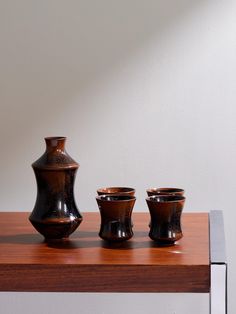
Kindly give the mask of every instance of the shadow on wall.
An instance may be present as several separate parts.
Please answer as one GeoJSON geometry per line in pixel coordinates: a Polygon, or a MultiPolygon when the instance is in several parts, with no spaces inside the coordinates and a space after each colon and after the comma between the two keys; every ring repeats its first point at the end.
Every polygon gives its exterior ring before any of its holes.
{"type": "MultiPolygon", "coordinates": [[[[29,164],[43,153],[44,145],[42,136],[61,135],[69,136],[76,134],[73,146],[84,147],[85,154],[77,159],[76,154],[68,147],[70,154],[83,164],[85,173],[88,169],[97,177],[100,185],[104,176],[102,172],[97,173],[98,163],[91,161],[98,148],[97,141],[106,137],[107,142],[115,139],[116,143],[112,146],[107,145],[102,154],[107,156],[112,160],[107,169],[111,182],[122,182],[127,168],[125,164],[130,153],[126,143],[127,130],[134,128],[126,117],[122,117],[121,122],[116,117],[128,109],[128,116],[136,104],[138,97],[132,102],[123,103],[126,95],[119,87],[123,88],[127,85],[127,95],[133,83],[133,94],[137,93],[139,88],[144,90],[146,103],[148,87],[142,88],[144,74],[139,66],[139,57],[135,61],[134,71],[128,67],[141,51],[143,64],[146,56],[142,51],[153,43],[166,53],[162,46],[169,33],[191,16],[200,5],[206,2],[191,0],[167,1],[150,0],[146,1],[129,0],[121,1],[72,1],[68,2],[53,0],[36,2],[23,1],[14,4],[10,2],[0,3],[1,73],[0,80],[0,102],[1,106],[0,125],[1,134],[7,134],[2,137],[1,144],[4,148],[1,153],[1,160],[4,167],[1,171],[1,185],[7,204],[1,206],[15,206],[8,204],[8,200],[17,199],[17,195],[24,195],[31,205],[31,199],[25,196],[28,188],[35,187],[34,177],[29,164]],[[112,175],[114,159],[119,170],[112,175]],[[114,77],[113,88],[109,85],[110,77],[114,77]],[[123,79],[127,75],[129,81],[126,84],[123,79]],[[106,131],[112,129],[112,135],[106,131]],[[122,76],[118,77],[122,68],[122,76]],[[113,91],[118,94],[113,96],[113,91]],[[15,198],[10,194],[15,193],[15,198]]],[[[85,188],[91,178],[84,173],[84,184],[85,188]]],[[[152,85],[158,84],[154,73],[152,85]]],[[[143,105],[138,116],[142,118],[143,105]]],[[[136,135],[134,129],[131,138],[136,135]]],[[[134,161],[130,161],[135,169],[134,161]]],[[[135,121],[135,127],[140,122],[135,121]]]]}
{"type": "Polygon", "coordinates": [[[8,140],[2,144],[10,150],[15,138],[18,143],[18,138],[29,137],[38,129],[42,130],[46,126],[52,123],[57,124],[57,117],[76,106],[83,116],[88,109],[82,102],[71,106],[71,102],[87,93],[93,93],[93,89],[103,78],[123,61],[131,59],[133,55],[150,41],[153,36],[161,38],[166,28],[172,28],[191,11],[202,2],[185,0],[175,1],[144,1],[128,0],[116,2],[112,1],[93,2],[85,1],[62,2],[57,1],[43,2],[28,2],[15,3],[7,2],[0,4],[0,35],[2,39],[1,60],[1,119],[1,130],[8,130],[8,140]]]}

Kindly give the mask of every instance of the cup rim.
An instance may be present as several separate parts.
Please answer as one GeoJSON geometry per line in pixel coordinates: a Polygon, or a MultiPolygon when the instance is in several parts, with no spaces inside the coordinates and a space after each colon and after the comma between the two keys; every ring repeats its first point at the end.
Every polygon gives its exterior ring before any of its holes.
{"type": "Polygon", "coordinates": [[[96,196],[96,200],[99,200],[105,202],[116,202],[114,203],[121,202],[127,202],[131,201],[136,200],[136,197],[131,195],[125,195],[109,194],[104,194],[96,196]],[[107,197],[111,197],[113,196],[117,198],[120,198],[125,197],[125,199],[120,199],[110,200],[105,198],[107,197]]]}
{"type": "Polygon", "coordinates": [[[130,192],[134,192],[135,194],[135,189],[130,187],[120,186],[112,186],[108,187],[105,187],[97,189],[97,193],[101,194],[99,195],[116,194],[120,193],[125,194],[129,194],[130,192]],[[107,192],[106,194],[105,190],[113,190],[111,189],[115,189],[119,190],[119,189],[122,191],[112,192],[107,192]]]}
{"type": "Polygon", "coordinates": [[[43,139],[48,140],[54,140],[61,141],[59,140],[64,140],[67,138],[64,136],[48,136],[43,139]]]}
{"type": "Polygon", "coordinates": [[[159,194],[157,195],[153,195],[146,198],[146,200],[147,202],[158,203],[173,203],[181,201],[185,201],[185,196],[181,195],[173,195],[163,194],[159,194]],[[163,198],[158,201],[158,202],[155,199],[157,198],[163,198]],[[175,199],[170,199],[170,198],[174,198],[175,199]]]}
{"type": "Polygon", "coordinates": [[[163,193],[170,193],[168,194],[175,193],[184,193],[185,191],[185,190],[181,188],[171,187],[155,188],[155,187],[153,188],[149,188],[145,191],[147,192],[151,192],[151,193],[155,192],[160,191],[160,195],[163,191],[163,193]]]}

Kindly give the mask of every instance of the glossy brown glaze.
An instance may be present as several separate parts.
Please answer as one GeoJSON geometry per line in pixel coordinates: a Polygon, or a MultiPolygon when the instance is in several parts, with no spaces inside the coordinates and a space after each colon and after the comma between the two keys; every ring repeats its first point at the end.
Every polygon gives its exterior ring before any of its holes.
{"type": "Polygon", "coordinates": [[[134,196],[135,194],[135,190],[134,188],[126,187],[108,187],[104,188],[101,188],[97,190],[97,194],[100,195],[107,195],[111,194],[122,195],[127,195],[134,196]]]}
{"type": "Polygon", "coordinates": [[[100,220],[99,213],[84,213],[84,221],[76,231],[66,240],[55,243],[45,242],[28,221],[28,213],[0,212],[0,291],[28,291],[95,292],[209,292],[210,275],[209,260],[209,222],[207,213],[182,213],[182,225],[184,237],[173,246],[167,247],[159,247],[147,236],[147,226],[149,219],[149,213],[132,213],[134,224],[134,236],[128,241],[120,243],[109,245],[97,236],[100,220]]]}
{"type": "Polygon", "coordinates": [[[29,219],[32,224],[36,229],[40,233],[47,239],[59,239],[68,237],[79,225],[82,221],[82,217],[75,203],[73,190],[76,173],[79,166],[67,153],[65,149],[65,137],[50,137],[45,138],[46,144],[46,151],[37,161],[32,164],[36,178],[37,184],[37,196],[36,203],[29,219]]]}
{"type": "Polygon", "coordinates": [[[181,195],[183,196],[185,191],[183,189],[177,188],[151,188],[146,190],[148,196],[157,195],[161,195],[159,194],[163,195],[167,194],[176,195],[181,195]]]}
{"type": "Polygon", "coordinates": [[[100,227],[99,236],[103,239],[110,242],[119,242],[124,241],[130,239],[133,235],[131,217],[136,198],[134,196],[126,195],[115,195],[112,194],[108,195],[101,195],[96,197],[96,199],[99,209],[101,217],[101,222],[100,227]]]}
{"type": "Polygon", "coordinates": [[[185,197],[177,195],[154,195],[156,196],[151,196],[146,199],[147,204],[150,212],[151,219],[150,226],[150,230],[149,234],[150,238],[160,244],[168,244],[172,245],[176,241],[182,238],[181,220],[181,216],[185,200],[185,197]]]}

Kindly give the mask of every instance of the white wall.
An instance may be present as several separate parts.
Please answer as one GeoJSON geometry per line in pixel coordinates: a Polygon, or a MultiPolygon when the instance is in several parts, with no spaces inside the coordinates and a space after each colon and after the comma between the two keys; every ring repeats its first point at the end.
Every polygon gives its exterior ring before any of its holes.
{"type": "Polygon", "coordinates": [[[29,1],[0,0],[0,121],[1,143],[0,171],[1,211],[31,211],[35,202],[36,190],[35,180],[30,164],[44,152],[43,137],[51,135],[63,135],[68,137],[67,150],[81,165],[78,175],[75,193],[81,211],[96,211],[95,192],[98,187],[113,185],[134,186],[137,191],[136,211],[147,210],[145,203],[145,188],[155,186],[177,186],[185,188],[187,197],[186,211],[207,211],[214,209],[224,209],[229,266],[229,313],[236,313],[236,301],[233,295],[236,285],[236,251],[234,242],[235,228],[236,146],[236,0],[184,0],[174,1],[148,0],[94,1],[84,0],[70,1],[54,0],[29,1]]]}
{"type": "Polygon", "coordinates": [[[68,293],[64,294],[60,293],[5,293],[0,293],[0,314],[63,314],[67,313],[74,314],[145,314],[181,314],[185,313],[198,314],[208,314],[208,299],[207,294],[156,294],[152,293],[140,294],[122,294],[114,293],[110,294],[100,293],[94,293],[90,294],[86,293],[68,293]]]}

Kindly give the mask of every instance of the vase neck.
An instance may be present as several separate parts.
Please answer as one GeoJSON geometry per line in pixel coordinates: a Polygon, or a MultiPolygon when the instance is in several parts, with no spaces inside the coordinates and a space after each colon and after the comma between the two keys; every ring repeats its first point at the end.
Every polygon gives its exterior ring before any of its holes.
{"type": "Polygon", "coordinates": [[[47,151],[65,151],[65,145],[66,137],[47,137],[45,138],[46,146],[47,151]]]}

